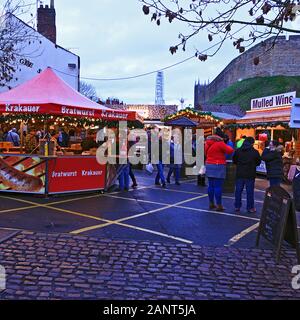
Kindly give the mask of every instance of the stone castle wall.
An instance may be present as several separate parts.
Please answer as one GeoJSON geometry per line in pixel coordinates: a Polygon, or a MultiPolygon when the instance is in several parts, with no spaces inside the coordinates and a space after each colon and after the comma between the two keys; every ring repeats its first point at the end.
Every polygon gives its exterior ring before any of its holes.
{"type": "Polygon", "coordinates": [[[273,37],[260,43],[251,48],[236,58],[208,85],[195,85],[195,107],[202,103],[209,101],[218,93],[234,83],[240,80],[256,77],[275,76],[279,75],[290,76],[300,76],[300,36],[290,36],[288,41],[285,36],[277,37],[276,46],[270,49],[274,39],[273,37]],[[253,60],[258,56],[260,60],[259,65],[254,65],[253,60]]]}

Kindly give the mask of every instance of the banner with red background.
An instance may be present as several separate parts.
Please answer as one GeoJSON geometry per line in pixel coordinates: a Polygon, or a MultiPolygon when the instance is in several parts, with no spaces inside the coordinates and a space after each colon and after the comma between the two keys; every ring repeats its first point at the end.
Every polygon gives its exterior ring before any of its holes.
{"type": "Polygon", "coordinates": [[[48,160],[48,194],[80,191],[99,190],[105,189],[106,175],[106,165],[101,165],[97,162],[96,157],[60,157],[53,159],[48,160]]]}
{"type": "Polygon", "coordinates": [[[141,117],[138,116],[136,112],[130,112],[117,110],[107,109],[109,110],[101,109],[95,109],[75,107],[63,106],[55,104],[40,104],[32,105],[24,104],[12,105],[6,104],[8,105],[0,105],[0,113],[15,114],[21,114],[42,115],[53,115],[71,117],[83,117],[90,118],[107,120],[128,121],[133,121],[137,120],[142,121],[141,117]]]}

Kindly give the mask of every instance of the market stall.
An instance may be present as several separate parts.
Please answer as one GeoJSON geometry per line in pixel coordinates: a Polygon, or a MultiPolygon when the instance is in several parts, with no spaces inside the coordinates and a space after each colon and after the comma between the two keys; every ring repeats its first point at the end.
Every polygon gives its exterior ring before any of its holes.
{"type": "Polygon", "coordinates": [[[14,140],[0,142],[0,193],[5,191],[40,194],[50,194],[74,192],[97,190],[104,190],[110,187],[116,180],[121,167],[117,165],[99,164],[96,159],[96,131],[110,124],[116,126],[119,121],[137,122],[143,120],[134,112],[109,109],[90,100],[74,90],[55,74],[51,67],[47,69],[29,81],[11,90],[0,95],[0,115],[1,133],[4,137],[4,130],[15,128],[20,137],[20,145],[15,145],[14,140]],[[33,138],[39,137],[37,144],[30,148],[23,142],[29,140],[33,127],[35,132],[33,138]],[[58,141],[63,141],[65,134],[69,139],[59,145],[58,141]]]}
{"type": "MultiPolygon", "coordinates": [[[[299,130],[291,129],[289,125],[291,113],[292,100],[296,97],[296,92],[292,92],[266,97],[254,99],[251,102],[251,110],[248,111],[244,117],[226,125],[227,128],[234,129],[236,130],[236,142],[246,136],[252,136],[255,140],[255,147],[261,154],[266,146],[266,142],[272,140],[277,140],[284,148],[284,166],[285,176],[287,176],[291,163],[293,163],[296,157],[299,156],[300,146],[299,147],[300,141],[299,130]]],[[[261,166],[257,168],[258,173],[266,173],[265,163],[262,162],[261,166]]]]}
{"type": "Polygon", "coordinates": [[[169,116],[164,119],[165,125],[176,127],[189,127],[195,129],[203,129],[205,137],[206,137],[212,134],[214,128],[222,123],[221,118],[215,116],[210,112],[204,112],[195,110],[191,108],[187,108],[179,111],[169,116]]]}

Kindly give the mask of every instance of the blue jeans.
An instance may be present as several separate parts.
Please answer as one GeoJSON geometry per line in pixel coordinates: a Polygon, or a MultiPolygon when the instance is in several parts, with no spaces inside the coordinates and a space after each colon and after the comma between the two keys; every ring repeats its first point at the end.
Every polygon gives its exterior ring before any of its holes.
{"type": "Polygon", "coordinates": [[[242,194],[245,186],[246,186],[247,198],[247,210],[253,209],[254,207],[254,193],[255,183],[255,179],[238,179],[236,180],[235,199],[235,208],[240,209],[242,206],[242,194]]]}
{"type": "Polygon", "coordinates": [[[282,182],[282,179],[280,178],[269,178],[270,187],[276,186],[280,186],[282,182]]]}
{"type": "Polygon", "coordinates": [[[118,178],[119,180],[119,187],[122,192],[125,189],[129,190],[129,173],[130,169],[128,164],[126,167],[124,167],[118,178]]]}
{"type": "Polygon", "coordinates": [[[216,178],[208,178],[209,185],[208,186],[208,194],[210,203],[214,203],[215,198],[216,200],[216,204],[218,205],[222,205],[222,193],[224,181],[226,179],[216,178]]]}
{"type": "Polygon", "coordinates": [[[172,173],[175,172],[175,182],[178,183],[180,179],[180,165],[178,164],[171,164],[170,167],[167,178],[167,180],[170,180],[172,173]]]}
{"type": "Polygon", "coordinates": [[[164,164],[160,161],[157,165],[157,170],[158,170],[155,181],[156,184],[159,184],[160,179],[161,181],[161,183],[164,184],[166,183],[164,173],[164,164]]]}

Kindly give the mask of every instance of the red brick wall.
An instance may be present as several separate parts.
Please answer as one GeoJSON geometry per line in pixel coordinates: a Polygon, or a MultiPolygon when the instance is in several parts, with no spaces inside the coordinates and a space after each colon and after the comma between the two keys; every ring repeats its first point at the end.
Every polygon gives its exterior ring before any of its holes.
{"type": "Polygon", "coordinates": [[[56,13],[54,8],[49,8],[48,4],[44,7],[42,4],[38,9],[37,22],[38,22],[37,27],[38,32],[47,38],[54,43],[56,43],[56,13]]]}

